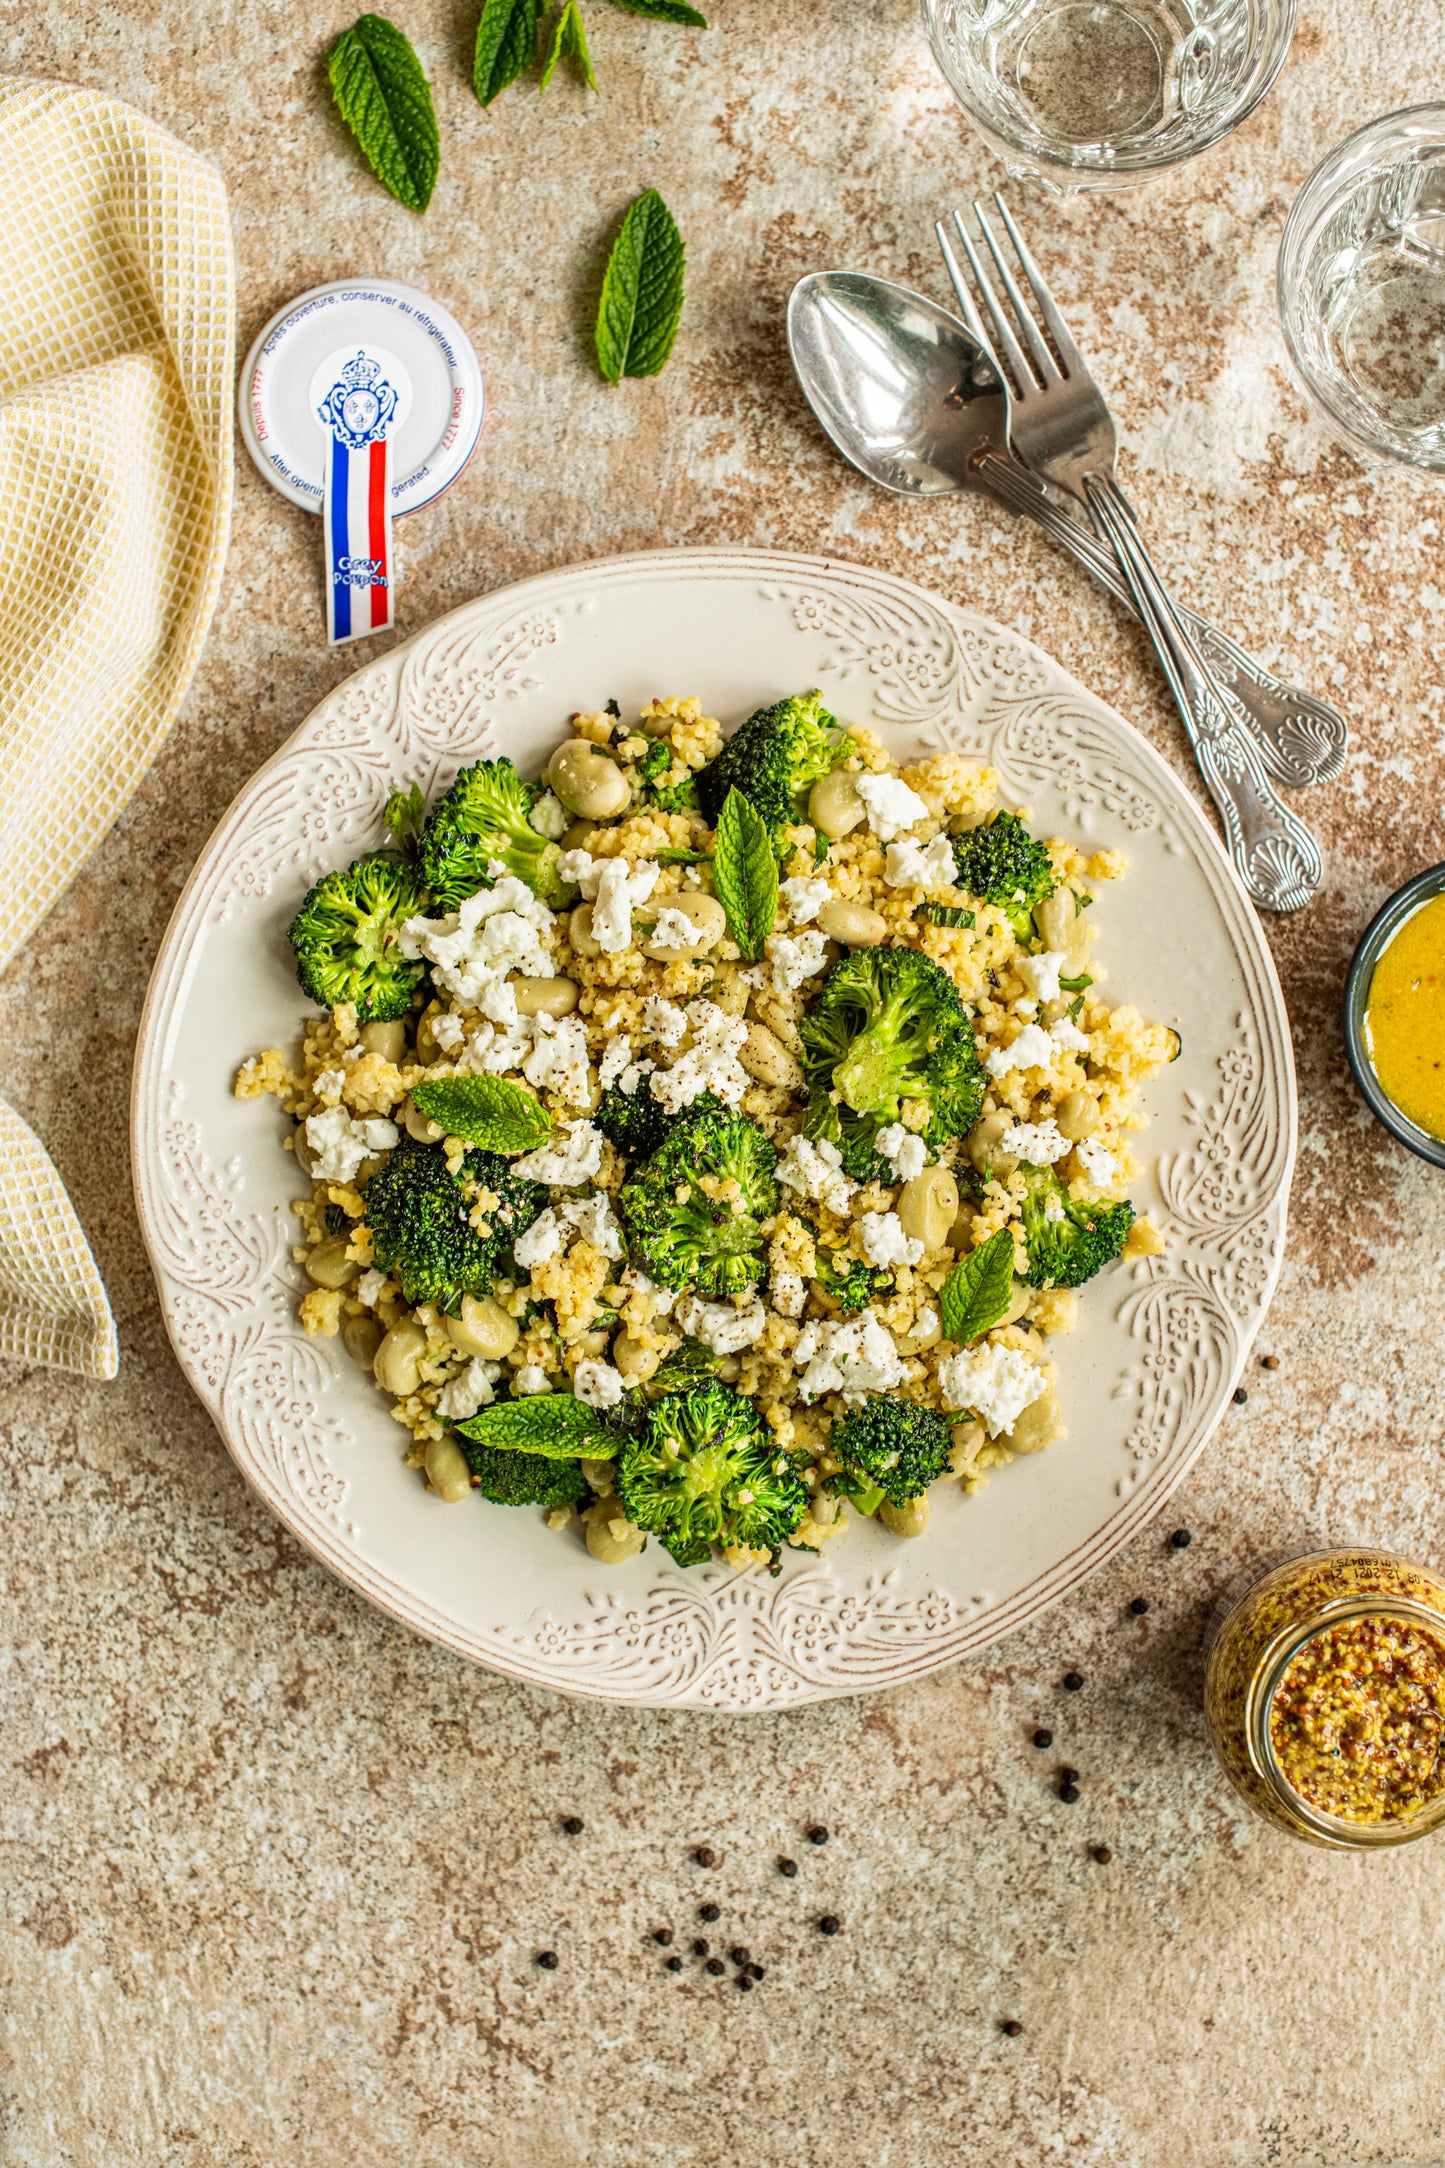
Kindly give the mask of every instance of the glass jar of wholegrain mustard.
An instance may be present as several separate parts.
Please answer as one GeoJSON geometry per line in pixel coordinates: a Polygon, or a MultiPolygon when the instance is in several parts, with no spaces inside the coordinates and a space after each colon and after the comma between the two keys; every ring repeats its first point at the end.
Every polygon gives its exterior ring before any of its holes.
{"type": "Polygon", "coordinates": [[[1339,1549],[1308,1554],[1268,1572],[1221,1620],[1210,1650],[1204,1702],[1211,1738],[1223,1768],[1246,1801],[1262,1816],[1294,1835],[1327,1847],[1366,1850],[1412,1841],[1445,1824],[1445,1580],[1428,1568],[1368,1549],[1339,1549]]]}

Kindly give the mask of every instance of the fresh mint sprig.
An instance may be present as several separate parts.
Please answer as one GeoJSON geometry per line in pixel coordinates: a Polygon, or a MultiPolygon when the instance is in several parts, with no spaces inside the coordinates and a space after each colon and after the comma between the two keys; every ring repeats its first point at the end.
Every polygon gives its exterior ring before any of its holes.
{"type": "Polygon", "coordinates": [[[531,1094],[519,1086],[496,1076],[480,1075],[427,1080],[412,1088],[412,1103],[421,1114],[466,1143],[505,1155],[530,1151],[545,1141],[553,1127],[552,1116],[531,1094]]]}
{"type": "Polygon", "coordinates": [[[724,909],[730,934],[745,961],[754,962],[762,957],[765,941],[776,920],[778,897],[778,870],[766,824],[748,799],[735,787],[730,789],[718,819],[713,866],[715,892],[724,909]]]}
{"type": "Polygon", "coordinates": [[[945,1338],[964,1348],[1000,1322],[1011,1304],[1015,1253],[1012,1232],[1004,1227],[957,1265],[940,1291],[939,1306],[945,1338]]]}
{"type": "Polygon", "coordinates": [[[595,94],[599,89],[593,69],[584,25],[578,0],[567,0],[555,22],[539,85],[539,91],[546,91],[561,58],[565,57],[573,61],[578,72],[595,94]]]}
{"type": "Polygon", "coordinates": [[[541,0],[483,0],[473,54],[473,84],[477,97],[484,107],[524,74],[535,61],[542,8],[541,0]]]}
{"type": "Polygon", "coordinates": [[[599,300],[595,332],[596,355],[602,375],[615,386],[624,376],[645,377],[658,374],[667,362],[676,336],[684,299],[685,248],[676,224],[657,190],[648,189],[629,206],[611,248],[599,300]]]}
{"type": "Polygon", "coordinates": [[[336,106],[378,179],[398,201],[418,214],[426,212],[439,170],[440,140],[430,84],[409,41],[386,17],[366,13],[336,39],[327,56],[328,75],[336,106]]]}
{"type": "Polygon", "coordinates": [[[687,4],[685,0],[613,0],[613,4],[626,11],[649,19],[663,21],[686,27],[707,28],[706,18],[695,8],[687,4]]]}
{"type": "Polygon", "coordinates": [[[597,1411],[569,1392],[538,1395],[493,1405],[454,1425],[462,1436],[497,1449],[519,1451],[550,1458],[569,1459],[610,1457],[615,1448],[597,1411]]]}

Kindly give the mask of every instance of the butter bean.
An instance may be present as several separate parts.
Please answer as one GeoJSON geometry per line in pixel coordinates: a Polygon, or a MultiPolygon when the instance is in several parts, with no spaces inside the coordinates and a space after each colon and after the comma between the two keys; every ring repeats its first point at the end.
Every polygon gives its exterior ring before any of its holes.
{"type": "Polygon", "coordinates": [[[590,851],[597,834],[596,826],[591,822],[583,820],[575,820],[566,830],[561,840],[560,848],[564,853],[579,849],[586,849],[590,851]]]}
{"type": "Polygon", "coordinates": [[[1056,1123],[1061,1133],[1072,1142],[1079,1142],[1091,1136],[1097,1129],[1100,1117],[1098,1104],[1093,1095],[1081,1088],[1068,1093],[1058,1106],[1055,1116],[1056,1123]]]}
{"type": "Polygon", "coordinates": [[[401,1062],[406,1049],[405,1020],[396,1020],[370,1022],[362,1027],[359,1034],[359,1042],[366,1051],[380,1055],[386,1061],[395,1064],[401,1062]]]}
{"type": "Polygon", "coordinates": [[[360,1275],[361,1266],[346,1255],[350,1240],[349,1233],[339,1233],[326,1239],[307,1253],[304,1268],[315,1286],[326,1289],[340,1289],[347,1286],[360,1275]]]}
{"type": "Polygon", "coordinates": [[[599,957],[603,952],[601,946],[594,937],[592,931],[592,904],[582,903],[573,908],[568,921],[568,938],[573,951],[580,957],[589,959],[599,957]]]}
{"type": "Polygon", "coordinates": [[[611,1356],[616,1367],[630,1385],[638,1385],[651,1378],[658,1368],[661,1360],[660,1350],[644,1344],[629,1334],[624,1333],[615,1340],[611,1356]]]}
{"type": "Polygon", "coordinates": [[[630,788],[619,766],[604,751],[585,740],[572,740],[556,750],[548,764],[545,779],[566,810],[579,817],[596,821],[621,814],[630,802],[630,788]]]}
{"type": "Polygon", "coordinates": [[[396,1398],[405,1399],[416,1391],[420,1380],[420,1364],[426,1352],[427,1337],[421,1326],[408,1317],[395,1324],[381,1342],[374,1361],[374,1373],[379,1387],[396,1398]]]}
{"type": "Polygon", "coordinates": [[[1015,1156],[1002,1152],[999,1148],[1001,1138],[1014,1124],[1014,1117],[1007,1113],[998,1112],[983,1116],[968,1134],[965,1147],[976,1171],[981,1174],[1007,1175],[1016,1169],[1018,1161],[1015,1156]]]}
{"type": "Polygon", "coordinates": [[[621,1563],[637,1555],[645,1541],[644,1533],[627,1522],[619,1502],[613,1498],[600,1498],[586,1511],[586,1546],[594,1559],[603,1564],[621,1563]]]}
{"type": "Polygon", "coordinates": [[[926,1532],[929,1519],[930,1503],[928,1493],[924,1494],[899,1506],[885,1499],[878,1509],[878,1519],[893,1535],[903,1538],[919,1537],[926,1532]]]}
{"type": "Polygon", "coordinates": [[[595,1494],[601,1497],[611,1496],[614,1488],[615,1461],[611,1459],[597,1460],[583,1458],[580,1463],[583,1476],[595,1494]]]}
{"type": "Polygon", "coordinates": [[[429,1065],[441,1056],[442,1050],[434,1034],[432,1016],[426,1015],[419,1020],[416,1030],[415,1047],[418,1061],[429,1065]]]}
{"type": "Polygon", "coordinates": [[[846,769],[835,769],[814,785],[809,798],[809,817],[814,827],[833,840],[839,840],[851,832],[866,818],[866,806],[852,775],[846,769]]]}
{"type": "Polygon", "coordinates": [[[949,1169],[934,1165],[902,1185],[896,1209],[905,1236],[923,1242],[926,1254],[942,1249],[958,1213],[959,1193],[956,1181],[949,1169]]]}
{"type": "Polygon", "coordinates": [[[1004,1434],[999,1442],[1015,1453],[1022,1455],[1034,1453],[1049,1445],[1061,1434],[1063,1427],[1061,1410],[1056,1394],[1050,1389],[1046,1389],[1020,1413],[1012,1429],[1004,1434]]]}
{"type": "Polygon", "coordinates": [[[850,900],[835,898],[824,904],[818,914],[817,925],[826,936],[849,948],[879,946],[887,936],[887,925],[882,916],[868,906],[850,900]]]}
{"type": "Polygon", "coordinates": [[[402,1107],[402,1124],[408,1135],[417,1141],[432,1143],[440,1141],[446,1133],[443,1127],[421,1113],[408,1095],[402,1107]]]}
{"type": "Polygon", "coordinates": [[[384,1336],[383,1328],[374,1316],[362,1314],[347,1319],[342,1326],[341,1337],[347,1352],[362,1369],[371,1369],[384,1336]]]}
{"type": "Polygon", "coordinates": [[[560,1018],[576,1010],[579,998],[579,989],[573,980],[563,977],[545,978],[514,975],[510,980],[519,1014],[529,1016],[542,1014],[554,1018],[560,1018]]]}
{"type": "Polygon", "coordinates": [[[763,1084],[801,1094],[804,1087],[803,1072],[790,1052],[767,1026],[757,1022],[748,1024],[747,1037],[737,1057],[745,1071],[763,1084]]]}
{"type": "Polygon", "coordinates": [[[453,1438],[445,1436],[428,1442],[424,1458],[425,1472],[431,1489],[446,1502],[458,1502],[470,1495],[471,1487],[470,1469],[462,1451],[453,1438]]]}
{"type": "Polygon", "coordinates": [[[465,1355],[491,1360],[501,1360],[511,1353],[520,1338],[520,1325],[492,1295],[480,1296],[463,1295],[459,1316],[445,1318],[445,1328],[454,1345],[465,1355]]]}
{"type": "Polygon", "coordinates": [[[306,1137],[304,1127],[299,1127],[294,1134],[293,1145],[293,1153],[298,1165],[308,1177],[313,1177],[317,1154],[313,1150],[306,1137]]]}
{"type": "Polygon", "coordinates": [[[1063,885],[1039,905],[1034,914],[1035,921],[1046,948],[1064,956],[1063,976],[1074,977],[1083,970],[1092,940],[1092,930],[1086,913],[1078,909],[1076,891],[1063,885]]]}
{"type": "Polygon", "coordinates": [[[643,952],[649,959],[665,962],[704,955],[718,944],[726,932],[726,915],[722,905],[715,896],[702,891],[682,891],[657,900],[657,907],[675,909],[691,920],[701,936],[699,940],[678,946],[651,940],[643,945],[643,952]]]}

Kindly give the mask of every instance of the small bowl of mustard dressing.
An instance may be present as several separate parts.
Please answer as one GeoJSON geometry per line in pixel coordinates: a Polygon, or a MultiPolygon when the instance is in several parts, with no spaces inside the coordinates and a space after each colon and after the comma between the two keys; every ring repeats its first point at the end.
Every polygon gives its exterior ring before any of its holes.
{"type": "Polygon", "coordinates": [[[1374,917],[1358,944],[1345,988],[1344,1019],[1347,1054],[1359,1088],[1378,1119],[1409,1150],[1434,1165],[1445,1167],[1445,864],[1425,870],[1394,894],[1374,917]]]}

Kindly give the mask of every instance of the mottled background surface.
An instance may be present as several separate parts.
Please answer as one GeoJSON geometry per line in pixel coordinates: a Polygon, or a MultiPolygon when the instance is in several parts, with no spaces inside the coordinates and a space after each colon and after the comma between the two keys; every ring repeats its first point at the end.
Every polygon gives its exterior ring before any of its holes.
{"type": "MultiPolygon", "coordinates": [[[[1367,1864],[1314,1853],[1248,1823],[1213,1767],[1199,1721],[1202,1634],[1217,1593],[1243,1569],[1291,1547],[1360,1534],[1441,1560],[1441,1181],[1371,1126],[1347,1081],[1336,1011],[1349,948],[1380,899],[1442,846],[1440,496],[1400,474],[1366,475],[1326,441],[1287,382],[1271,299],[1276,241],[1292,192],[1334,139],[1441,78],[1440,13],[1309,0],[1279,88],[1242,136],[1148,192],[1061,211],[1048,259],[1122,419],[1127,473],[1165,562],[1204,610],[1344,703],[1357,735],[1347,779],[1302,801],[1327,842],[1326,895],[1271,934],[1293,1016],[1304,1129],[1289,1258],[1250,1385],[1158,1530],[1033,1630],[919,1687],[767,1721],[615,1712],[498,1682],[410,1637],[328,1580],[250,1497],[172,1362],[131,1204],[125,1129],[134,1034],[152,957],[185,874],[235,789],[368,649],[330,655],[319,642],[318,530],[241,466],[229,588],[180,725],[137,800],[0,987],[4,1088],[51,1148],[95,1245],[122,1327],[123,1376],[109,1387],[11,1370],[0,1381],[4,1466],[0,2158],[18,2168],[493,2168],[930,2167],[964,2161],[1085,2168],[1320,2168],[1445,2160],[1439,1943],[1445,1843],[1367,1864]],[[673,1980],[646,1934],[712,1896],[768,1975],[750,1998],[688,1966],[673,1980]],[[1060,1760],[1081,1771],[1077,1805],[1053,1796],[1060,1760]]],[[[715,0],[705,37],[590,6],[602,96],[522,85],[483,114],[463,68],[476,0],[404,0],[398,11],[433,77],[444,134],[442,179],[424,223],[393,204],[360,168],[324,98],[320,55],[352,1],[38,0],[0,21],[0,68],[78,79],[129,99],[219,162],[235,205],[244,343],[279,303],[317,281],[364,271],[410,279],[450,305],[475,336],[493,404],[481,454],[449,497],[402,526],[401,637],[476,592],[581,556],[687,541],[825,548],[900,570],[1030,632],[1179,760],[1183,741],[1139,638],[1045,543],[978,505],[918,511],[866,492],[822,446],[789,379],[781,312],[792,279],[823,264],[861,263],[940,292],[929,222],[993,174],[934,71],[907,0],[715,0]],[[610,392],[591,373],[582,328],[612,221],[645,184],[662,187],[689,241],[689,308],[663,379],[610,392]]]]}

